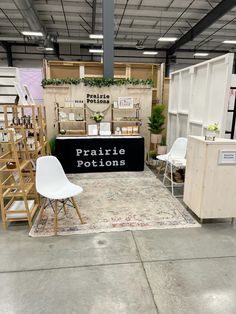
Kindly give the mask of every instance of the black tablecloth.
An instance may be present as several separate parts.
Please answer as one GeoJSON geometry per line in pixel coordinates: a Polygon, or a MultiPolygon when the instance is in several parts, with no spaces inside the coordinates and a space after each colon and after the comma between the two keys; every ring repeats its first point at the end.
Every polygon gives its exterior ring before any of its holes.
{"type": "Polygon", "coordinates": [[[98,172],[117,171],[144,171],[144,137],[58,137],[56,140],[56,156],[60,161],[66,173],[98,172]]]}

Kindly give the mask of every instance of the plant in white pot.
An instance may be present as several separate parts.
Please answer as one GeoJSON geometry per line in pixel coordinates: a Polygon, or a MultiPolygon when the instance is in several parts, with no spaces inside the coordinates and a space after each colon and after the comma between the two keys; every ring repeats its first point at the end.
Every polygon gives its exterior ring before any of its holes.
{"type": "Polygon", "coordinates": [[[166,154],[167,150],[166,142],[166,138],[167,137],[163,136],[160,144],[157,148],[157,151],[158,155],[162,155],[166,154]]]}
{"type": "Polygon", "coordinates": [[[218,134],[220,130],[218,123],[213,123],[215,124],[211,124],[207,126],[206,137],[205,135],[205,140],[214,141],[215,141],[215,138],[218,134]]]}
{"type": "Polygon", "coordinates": [[[155,144],[159,144],[161,142],[162,136],[161,132],[164,130],[163,126],[165,122],[165,117],[163,113],[165,109],[165,105],[161,104],[160,104],[153,106],[152,112],[150,117],[148,117],[149,121],[148,123],[149,129],[149,130],[151,133],[151,143],[155,144]]]}

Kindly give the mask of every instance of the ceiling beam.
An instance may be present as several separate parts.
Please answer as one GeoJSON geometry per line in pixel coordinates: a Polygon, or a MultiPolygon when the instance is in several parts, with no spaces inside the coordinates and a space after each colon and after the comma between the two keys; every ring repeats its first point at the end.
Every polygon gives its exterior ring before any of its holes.
{"type": "Polygon", "coordinates": [[[124,7],[123,12],[121,16],[119,24],[115,35],[115,40],[117,38],[119,31],[121,25],[125,14],[125,10],[126,11],[129,0],[126,0],[125,6],[124,7]]]}
{"type": "MultiPolygon", "coordinates": [[[[119,46],[115,46],[114,49],[116,51],[134,51],[142,53],[143,50],[137,50],[137,48],[136,47],[128,46],[127,45],[123,47],[119,46]]],[[[197,51],[202,52],[209,53],[224,54],[229,53],[229,50],[216,50],[209,48],[211,49],[200,49],[197,51]]],[[[183,49],[178,49],[178,52],[191,53],[195,53],[196,51],[194,48],[185,48],[183,49]]],[[[90,45],[85,44],[81,44],[80,48],[81,47],[83,49],[90,49],[90,45]]],[[[165,48],[157,48],[156,51],[161,52],[165,52],[168,50],[165,48]]],[[[153,51],[153,48],[145,48],[145,51],[153,51]]],[[[97,46],[97,48],[100,48],[100,46],[97,46]]]]}
{"type": "Polygon", "coordinates": [[[114,76],[114,67],[113,63],[114,59],[114,0],[103,0],[103,48],[104,52],[103,57],[104,58],[103,63],[103,77],[106,78],[113,78],[114,76]]]}
{"type": "MultiPolygon", "coordinates": [[[[44,41],[43,45],[47,44],[47,40],[48,40],[49,44],[51,42],[51,38],[47,39],[47,35],[47,31],[45,27],[41,21],[35,8],[32,0],[13,0],[15,5],[24,19],[24,21],[28,24],[29,30],[42,32],[44,36],[43,39],[39,38],[35,40],[38,41],[44,41]]],[[[63,1],[61,0],[61,4],[65,20],[65,22],[67,27],[68,35],[70,35],[69,32],[66,18],[64,10],[63,1]]],[[[58,46],[53,44],[54,48],[54,53],[59,59],[59,51],[58,46]]]]}
{"type": "Polygon", "coordinates": [[[12,45],[8,42],[2,42],[4,41],[0,42],[0,44],[5,50],[7,58],[8,67],[12,67],[13,65],[12,51],[11,48],[12,45]]]}
{"type": "Polygon", "coordinates": [[[168,55],[172,55],[177,49],[193,39],[205,30],[216,21],[222,17],[224,15],[231,9],[236,5],[236,0],[223,0],[205,16],[192,28],[169,48],[168,51],[168,55]]]}
{"type": "Polygon", "coordinates": [[[45,33],[45,29],[39,18],[33,5],[32,0],[13,0],[14,3],[17,8],[23,17],[25,21],[28,25],[30,30],[33,31],[38,31],[43,33],[44,35],[45,33]]]}
{"type": "Polygon", "coordinates": [[[92,34],[96,33],[95,32],[96,20],[96,9],[97,1],[95,0],[93,0],[92,9],[92,28],[91,26],[92,34]]]}

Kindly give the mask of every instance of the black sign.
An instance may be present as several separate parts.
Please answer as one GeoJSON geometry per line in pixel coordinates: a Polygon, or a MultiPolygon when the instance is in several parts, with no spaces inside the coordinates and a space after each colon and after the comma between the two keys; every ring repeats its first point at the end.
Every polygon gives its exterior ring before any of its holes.
{"type": "Polygon", "coordinates": [[[86,137],[84,138],[56,138],[56,156],[60,161],[66,173],[98,172],[119,171],[144,171],[144,137],[116,138],[92,138],[86,137]]]}

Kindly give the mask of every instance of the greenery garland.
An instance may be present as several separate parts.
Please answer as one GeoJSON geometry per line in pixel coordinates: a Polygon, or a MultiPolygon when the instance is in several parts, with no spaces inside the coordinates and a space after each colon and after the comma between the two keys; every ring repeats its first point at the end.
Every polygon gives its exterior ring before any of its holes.
{"type": "Polygon", "coordinates": [[[150,79],[143,80],[139,79],[119,79],[99,78],[85,78],[79,79],[68,78],[64,79],[43,79],[42,82],[42,87],[53,85],[53,86],[62,85],[78,85],[82,83],[86,86],[95,87],[107,87],[115,85],[115,86],[128,85],[143,85],[151,87],[153,86],[153,81],[150,79]]]}

